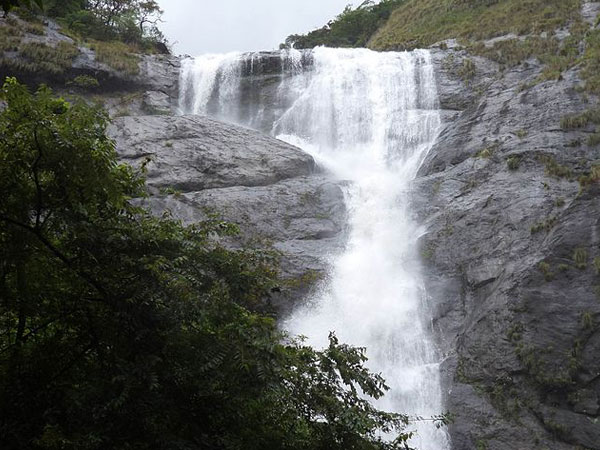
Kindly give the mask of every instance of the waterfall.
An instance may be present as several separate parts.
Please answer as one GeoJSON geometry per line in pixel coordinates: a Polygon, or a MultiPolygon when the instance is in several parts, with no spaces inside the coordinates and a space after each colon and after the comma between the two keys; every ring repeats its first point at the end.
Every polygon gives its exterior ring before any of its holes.
{"type": "MultiPolygon", "coordinates": [[[[411,183],[424,157],[436,138],[440,125],[434,70],[427,51],[377,53],[364,49],[339,49],[317,48],[309,52],[285,51],[278,55],[271,54],[203,56],[184,63],[181,84],[181,107],[184,112],[208,114],[268,132],[309,152],[319,163],[341,179],[347,180],[345,196],[349,213],[349,231],[344,253],[333,255],[329,280],[282,325],[292,333],[307,336],[310,343],[318,347],[326,345],[329,331],[335,331],[341,341],[367,348],[368,365],[373,371],[382,373],[391,389],[377,405],[382,409],[428,417],[443,412],[438,359],[432,339],[425,291],[420,277],[416,242],[420,230],[411,217],[410,201],[411,183]]],[[[422,450],[444,450],[450,447],[445,432],[424,421],[413,426],[418,433],[411,444],[422,450]]]]}

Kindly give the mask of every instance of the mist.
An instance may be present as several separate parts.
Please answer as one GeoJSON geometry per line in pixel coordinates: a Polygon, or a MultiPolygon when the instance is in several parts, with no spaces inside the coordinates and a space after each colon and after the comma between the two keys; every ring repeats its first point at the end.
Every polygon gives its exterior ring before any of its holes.
{"type": "Polygon", "coordinates": [[[173,46],[174,52],[178,54],[200,55],[206,53],[219,53],[236,51],[274,50],[289,34],[304,33],[322,26],[341,12],[351,0],[220,0],[216,1],[180,0],[157,0],[164,12],[163,21],[160,27],[173,46]]]}

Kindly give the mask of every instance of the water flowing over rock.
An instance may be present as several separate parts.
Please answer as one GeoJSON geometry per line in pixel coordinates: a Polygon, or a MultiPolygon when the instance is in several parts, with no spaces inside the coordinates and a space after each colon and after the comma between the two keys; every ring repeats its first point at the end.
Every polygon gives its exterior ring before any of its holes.
{"type": "MultiPolygon", "coordinates": [[[[211,55],[183,62],[180,108],[187,113],[203,113],[268,132],[307,151],[335,178],[349,181],[343,184],[349,216],[347,240],[344,250],[330,253],[330,276],[311,297],[288,317],[283,326],[295,333],[306,335],[311,343],[322,346],[332,330],[345,342],[367,347],[370,368],[384,375],[392,390],[379,406],[388,410],[428,416],[442,413],[438,358],[429,330],[428,308],[420,274],[417,251],[418,225],[413,221],[410,206],[412,179],[439,131],[440,123],[434,72],[429,52],[394,53],[318,48],[311,52],[284,51],[275,59],[273,54],[237,55],[211,55]]],[[[429,424],[417,423],[418,436],[413,443],[420,449],[443,450],[449,446],[447,435],[429,424]]]]}

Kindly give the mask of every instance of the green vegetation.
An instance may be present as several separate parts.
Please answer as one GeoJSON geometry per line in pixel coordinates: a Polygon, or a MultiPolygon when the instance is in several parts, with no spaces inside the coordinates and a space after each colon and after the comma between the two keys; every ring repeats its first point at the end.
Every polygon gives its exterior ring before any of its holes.
{"type": "Polygon", "coordinates": [[[592,166],[589,172],[585,173],[578,178],[581,190],[583,190],[592,185],[600,181],[600,164],[596,163],[592,165],[592,166]]]}
{"type": "Polygon", "coordinates": [[[571,180],[573,176],[572,170],[566,166],[559,164],[553,157],[549,156],[540,156],[539,158],[541,162],[545,164],[545,173],[550,176],[557,178],[565,178],[571,180]]]}
{"type": "Polygon", "coordinates": [[[3,26],[0,26],[0,54],[3,54],[4,52],[17,51],[19,47],[23,33],[21,29],[17,25],[13,25],[7,22],[7,24],[3,26]]]}
{"type": "Polygon", "coordinates": [[[7,34],[11,29],[7,27],[0,27],[0,61],[5,65],[14,69],[31,73],[42,72],[48,75],[61,75],[71,66],[73,59],[77,56],[79,52],[76,46],[72,43],[61,41],[56,46],[52,46],[39,42],[22,42],[18,34],[12,35],[7,34]],[[4,57],[4,53],[8,51],[18,51],[21,57],[18,59],[4,57]]]}
{"type": "Polygon", "coordinates": [[[236,228],[214,217],[188,228],[167,216],[157,218],[130,200],[145,194],[143,173],[117,161],[114,144],[106,135],[107,113],[82,102],[71,104],[56,98],[44,87],[33,96],[13,79],[4,84],[1,96],[7,107],[0,112],[0,254],[0,447],[8,449],[116,449],[249,449],[316,450],[320,449],[405,450],[407,416],[378,411],[365,399],[381,397],[387,389],[383,379],[364,368],[365,350],[341,344],[334,335],[329,335],[329,346],[320,352],[281,332],[265,309],[265,299],[277,285],[271,252],[224,249],[215,237],[236,234],[236,228]],[[383,443],[379,432],[399,431],[398,440],[383,443]]]}
{"type": "Polygon", "coordinates": [[[165,42],[165,38],[157,27],[161,16],[162,12],[157,2],[153,0],[99,0],[95,1],[77,0],[44,0],[44,12],[50,16],[56,18],[70,33],[74,37],[96,41],[116,41],[124,43],[131,47],[130,51],[168,52],[165,42]]]}
{"type": "Polygon", "coordinates": [[[585,88],[587,92],[597,95],[600,95],[600,30],[596,29],[588,32],[585,39],[585,50],[583,56],[583,65],[582,76],[585,81],[585,88]]]}
{"type": "Polygon", "coordinates": [[[580,114],[564,116],[565,117],[561,118],[560,125],[563,130],[567,130],[580,129],[584,128],[590,124],[600,125],[600,108],[596,108],[587,110],[580,114]]]}
{"type": "Polygon", "coordinates": [[[519,139],[523,139],[528,136],[528,131],[524,129],[519,129],[521,130],[517,130],[515,134],[516,134],[519,139]]]}
{"type": "Polygon", "coordinates": [[[551,268],[549,264],[545,262],[541,262],[538,264],[538,268],[542,273],[546,281],[552,281],[554,278],[554,274],[551,270],[551,268]]]}
{"type": "Polygon", "coordinates": [[[594,320],[593,315],[589,312],[584,312],[581,317],[582,327],[586,330],[590,330],[594,328],[594,320]]]}
{"type": "Polygon", "coordinates": [[[369,44],[372,48],[381,50],[390,49],[409,49],[428,46],[434,43],[448,38],[483,39],[495,37],[512,32],[518,34],[539,33],[552,30],[579,16],[580,0],[446,0],[442,2],[438,0],[408,0],[393,11],[387,23],[374,35],[369,44]]]}
{"type": "Polygon", "coordinates": [[[330,47],[365,47],[373,35],[387,20],[394,9],[403,4],[407,0],[383,0],[377,3],[370,0],[364,0],[355,10],[350,6],[346,7],[343,12],[325,26],[303,35],[294,34],[287,37],[284,44],[280,44],[283,49],[293,47],[299,49],[312,48],[322,45],[330,47]]]}
{"type": "Polygon", "coordinates": [[[476,155],[477,158],[486,159],[490,159],[493,155],[493,149],[488,147],[479,151],[476,155]]]}
{"type": "Polygon", "coordinates": [[[461,67],[458,70],[458,74],[463,80],[467,84],[475,77],[476,73],[476,67],[472,60],[468,58],[463,59],[461,67]]]}
{"type": "Polygon", "coordinates": [[[76,77],[71,81],[66,84],[85,90],[93,90],[99,88],[100,84],[98,80],[94,77],[87,75],[81,75],[76,77]]]}
{"type": "Polygon", "coordinates": [[[585,270],[587,267],[588,258],[588,254],[586,250],[582,248],[576,248],[574,251],[573,256],[573,260],[577,268],[581,270],[585,270]]]}
{"type": "Polygon", "coordinates": [[[493,157],[494,153],[500,148],[500,144],[497,142],[495,142],[490,145],[484,148],[477,152],[476,156],[477,158],[488,159],[492,157],[493,157]]]}
{"type": "Polygon", "coordinates": [[[507,162],[507,166],[510,171],[515,171],[519,168],[521,161],[521,157],[514,155],[513,156],[509,156],[506,161],[507,162]]]}
{"type": "Polygon", "coordinates": [[[557,220],[557,216],[554,216],[549,218],[542,222],[537,223],[530,228],[531,234],[535,234],[541,231],[545,231],[547,232],[551,230],[554,226],[557,220]]]}
{"type": "MultiPolygon", "coordinates": [[[[6,15],[12,8],[21,6],[25,6],[31,8],[32,4],[32,1],[28,0],[1,0],[0,5],[6,15]]],[[[43,8],[43,0],[33,0],[34,5],[35,3],[39,8],[43,8]]]]}
{"type": "Polygon", "coordinates": [[[114,69],[132,75],[139,73],[139,57],[133,53],[131,47],[121,42],[115,41],[111,42],[95,41],[90,44],[91,49],[96,52],[96,56],[99,61],[108,65],[114,69]]]}

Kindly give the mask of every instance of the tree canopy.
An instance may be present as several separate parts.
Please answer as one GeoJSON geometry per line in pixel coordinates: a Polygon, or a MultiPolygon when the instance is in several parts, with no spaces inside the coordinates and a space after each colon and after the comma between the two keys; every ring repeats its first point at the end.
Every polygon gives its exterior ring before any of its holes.
{"type": "Polygon", "coordinates": [[[84,38],[107,41],[116,40],[137,46],[142,50],[157,50],[164,53],[168,51],[165,38],[158,27],[163,12],[156,0],[0,0],[2,7],[6,13],[14,7],[26,7],[30,10],[36,10],[56,19],[64,26],[84,38]]]}
{"type": "Polygon", "coordinates": [[[10,78],[0,93],[6,106],[0,113],[0,441],[1,449],[195,449],[386,450],[406,448],[408,417],[379,411],[365,399],[381,397],[387,389],[381,377],[366,370],[364,350],[340,343],[332,333],[328,347],[320,352],[279,330],[273,318],[262,312],[261,304],[277,283],[272,254],[253,250],[228,250],[219,243],[219,236],[234,234],[237,229],[215,217],[187,228],[169,216],[154,217],[135,200],[146,195],[142,167],[138,170],[117,161],[114,143],[106,136],[107,117],[104,110],[55,98],[45,86],[33,94],[10,78]],[[398,432],[395,441],[382,441],[379,432],[398,432]]]}
{"type": "Polygon", "coordinates": [[[387,20],[395,8],[406,0],[382,0],[377,3],[370,0],[364,0],[356,9],[348,5],[343,12],[325,26],[321,28],[302,35],[296,34],[288,36],[281,47],[293,47],[299,49],[312,48],[322,45],[329,47],[365,47],[375,33],[387,20]]]}
{"type": "Polygon", "coordinates": [[[33,0],[33,2],[30,0],[0,0],[0,4],[5,14],[9,12],[12,8],[16,7],[21,6],[31,7],[32,3],[37,5],[39,8],[43,8],[43,0],[33,0]]]}

